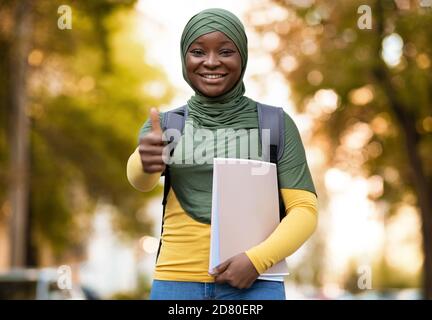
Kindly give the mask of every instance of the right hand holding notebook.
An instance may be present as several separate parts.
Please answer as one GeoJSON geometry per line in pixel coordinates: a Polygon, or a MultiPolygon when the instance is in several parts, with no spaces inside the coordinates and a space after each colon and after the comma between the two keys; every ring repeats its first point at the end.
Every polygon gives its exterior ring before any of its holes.
{"type": "Polygon", "coordinates": [[[220,284],[227,283],[232,286],[241,289],[249,288],[254,282],[258,278],[259,274],[250,260],[247,255],[243,252],[225,261],[215,268],[215,282],[220,284]]]}
{"type": "Polygon", "coordinates": [[[150,118],[152,126],[151,131],[140,139],[139,146],[139,151],[144,172],[148,173],[163,172],[165,169],[165,164],[162,157],[164,146],[164,142],[162,138],[162,130],[160,124],[159,113],[155,107],[150,110],[150,118]]]}

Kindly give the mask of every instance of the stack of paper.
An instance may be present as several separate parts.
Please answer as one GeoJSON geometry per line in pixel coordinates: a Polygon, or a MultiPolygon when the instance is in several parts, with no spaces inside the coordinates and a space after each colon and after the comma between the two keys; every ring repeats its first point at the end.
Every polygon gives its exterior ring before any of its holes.
{"type": "MultiPolygon", "coordinates": [[[[272,163],[254,160],[223,158],[214,158],[213,177],[211,228],[211,238],[209,272],[211,273],[216,266],[233,256],[245,251],[262,242],[272,233],[280,222],[279,211],[277,175],[276,165],[272,163]]],[[[288,271],[285,259],[272,267],[259,277],[259,279],[274,280],[281,280],[281,276],[287,275],[288,271]]]]}

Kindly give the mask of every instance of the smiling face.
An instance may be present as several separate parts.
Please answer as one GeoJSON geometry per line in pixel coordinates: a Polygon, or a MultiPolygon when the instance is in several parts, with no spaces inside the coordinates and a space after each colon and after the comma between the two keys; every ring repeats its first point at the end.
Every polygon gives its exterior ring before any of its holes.
{"type": "Polygon", "coordinates": [[[197,38],[190,46],[187,51],[185,60],[187,76],[194,88],[204,95],[210,97],[216,97],[222,95],[232,89],[238,81],[241,75],[242,67],[242,63],[240,54],[235,44],[222,32],[217,31],[211,33],[205,34],[197,38]]]}

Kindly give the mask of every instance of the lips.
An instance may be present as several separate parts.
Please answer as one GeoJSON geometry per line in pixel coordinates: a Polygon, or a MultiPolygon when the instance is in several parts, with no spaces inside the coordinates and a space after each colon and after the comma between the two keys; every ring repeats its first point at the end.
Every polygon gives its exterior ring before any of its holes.
{"type": "Polygon", "coordinates": [[[216,83],[222,81],[227,74],[223,74],[217,73],[219,74],[213,73],[202,73],[204,74],[200,74],[201,77],[205,82],[210,83],[216,83]]]}
{"type": "Polygon", "coordinates": [[[204,73],[200,74],[200,76],[205,78],[208,79],[213,79],[222,77],[226,76],[226,74],[218,73],[204,73]]]}

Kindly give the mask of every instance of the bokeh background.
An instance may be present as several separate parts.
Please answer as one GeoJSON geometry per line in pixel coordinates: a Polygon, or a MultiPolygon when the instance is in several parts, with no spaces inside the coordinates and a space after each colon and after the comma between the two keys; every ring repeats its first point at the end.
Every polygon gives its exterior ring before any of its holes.
{"type": "Polygon", "coordinates": [[[154,191],[145,194],[132,189],[126,178],[126,162],[136,146],[139,129],[147,118],[151,107],[167,110],[183,105],[193,92],[182,79],[179,43],[183,27],[192,15],[205,8],[223,7],[237,14],[244,23],[248,34],[250,56],[245,77],[246,95],[258,101],[283,107],[294,119],[301,133],[319,197],[319,227],[311,239],[297,252],[287,259],[291,273],[285,280],[288,299],[432,299],[432,0],[333,1],[303,0],[219,1],[121,0],[63,1],[0,0],[0,298],[61,298],[144,299],[148,297],[160,229],[162,181],[154,191]],[[371,28],[360,28],[370,21],[371,28]],[[71,28],[62,28],[68,21],[71,28]]]}

